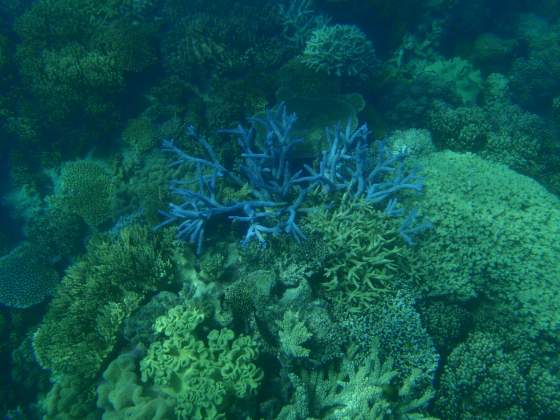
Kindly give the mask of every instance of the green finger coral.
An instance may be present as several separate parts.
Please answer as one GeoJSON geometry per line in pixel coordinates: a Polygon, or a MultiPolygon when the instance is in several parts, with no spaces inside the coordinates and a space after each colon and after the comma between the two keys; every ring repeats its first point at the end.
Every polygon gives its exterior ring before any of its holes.
{"type": "Polygon", "coordinates": [[[328,256],[324,265],[324,274],[326,281],[321,285],[327,297],[350,311],[360,311],[392,290],[405,262],[402,251],[402,242],[398,235],[398,227],[381,212],[360,201],[352,203],[344,203],[333,211],[322,211],[310,215],[310,222],[322,235],[328,250],[328,256]]]}
{"type": "Polygon", "coordinates": [[[433,396],[433,390],[429,387],[418,386],[418,372],[414,371],[402,381],[395,380],[398,373],[392,366],[392,361],[388,359],[381,361],[375,348],[365,355],[357,353],[356,348],[351,347],[340,364],[333,363],[327,369],[309,370],[304,369],[298,374],[288,374],[294,389],[291,402],[284,406],[276,419],[317,418],[328,420],[349,419],[369,420],[396,419],[408,419],[427,420],[433,418],[423,413],[433,396]]]}
{"type": "Polygon", "coordinates": [[[312,333],[306,327],[304,322],[299,319],[299,314],[288,309],[284,314],[282,321],[276,321],[279,328],[279,334],[281,349],[289,358],[305,358],[309,356],[310,350],[302,345],[312,337],[312,333]]]}

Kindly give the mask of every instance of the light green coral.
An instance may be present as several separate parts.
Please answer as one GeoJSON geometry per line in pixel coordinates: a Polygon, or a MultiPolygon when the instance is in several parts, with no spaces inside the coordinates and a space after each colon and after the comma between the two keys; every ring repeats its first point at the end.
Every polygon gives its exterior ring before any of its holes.
{"type": "Polygon", "coordinates": [[[291,403],[284,407],[278,415],[278,419],[307,418],[320,418],[326,420],[346,419],[379,420],[390,418],[413,419],[421,420],[432,418],[422,413],[434,395],[430,387],[423,392],[416,383],[417,376],[415,371],[400,384],[394,384],[398,372],[393,370],[391,360],[381,361],[374,349],[366,356],[357,355],[355,348],[350,348],[340,365],[332,364],[325,370],[302,370],[299,375],[290,373],[289,377],[294,387],[294,393],[291,403]]]}
{"type": "Polygon", "coordinates": [[[560,201],[532,179],[518,174],[502,165],[485,161],[475,155],[440,152],[423,159],[421,163],[425,170],[426,192],[416,203],[420,210],[430,215],[434,228],[424,244],[413,251],[419,269],[425,273],[423,277],[425,291],[430,295],[441,295],[459,300],[466,300],[485,296],[503,312],[499,319],[510,327],[514,323],[525,328],[528,335],[536,335],[540,332],[555,333],[560,327],[560,289],[558,282],[560,271],[558,260],[560,253],[560,201]]]}
{"type": "Polygon", "coordinates": [[[528,403],[528,394],[526,382],[519,362],[511,355],[505,352],[499,340],[488,334],[476,333],[465,342],[455,348],[448,359],[441,378],[440,390],[436,404],[436,412],[444,418],[463,419],[481,418],[518,420],[532,418],[527,411],[528,403]]]}
{"type": "Polygon", "coordinates": [[[324,274],[326,281],[320,284],[328,298],[350,311],[359,311],[378,300],[383,295],[393,290],[395,280],[406,266],[402,253],[402,242],[398,235],[398,227],[381,212],[360,201],[355,202],[345,202],[333,210],[325,210],[311,214],[309,218],[309,223],[321,233],[329,255],[324,265],[324,274]]]}
{"type": "Polygon", "coordinates": [[[283,352],[290,358],[305,358],[309,356],[310,352],[308,348],[303,347],[303,344],[312,337],[312,333],[307,328],[304,322],[299,319],[299,313],[290,310],[287,310],[284,314],[282,321],[277,321],[279,332],[280,346],[283,352]]]}
{"type": "Polygon", "coordinates": [[[430,131],[423,129],[408,129],[406,130],[398,130],[392,133],[387,139],[387,143],[395,153],[401,153],[405,152],[409,157],[416,158],[434,153],[435,149],[430,131]]]}
{"type": "Polygon", "coordinates": [[[376,61],[375,51],[371,42],[359,28],[353,25],[324,25],[314,30],[306,43],[302,58],[302,62],[309,67],[317,71],[338,76],[352,76],[366,78],[371,73],[376,61]]]}
{"type": "Polygon", "coordinates": [[[204,321],[205,315],[201,310],[191,304],[183,304],[170,309],[167,314],[157,319],[154,325],[154,330],[162,335],[160,340],[152,343],[140,365],[143,382],[152,386],[173,403],[175,415],[179,419],[214,419],[223,418],[233,399],[243,399],[253,394],[259,386],[263,376],[262,372],[254,363],[258,353],[257,345],[252,338],[241,335],[236,337],[233,331],[227,328],[209,331],[204,340],[197,338],[197,327],[204,321]]]}
{"type": "Polygon", "coordinates": [[[161,396],[154,396],[152,390],[142,386],[137,370],[137,362],[132,354],[125,353],[110,363],[103,375],[103,381],[97,389],[97,406],[103,410],[102,420],[138,419],[165,420],[173,417],[173,407],[171,401],[161,396]]]}
{"type": "Polygon", "coordinates": [[[62,168],[60,176],[55,186],[55,194],[50,198],[53,204],[60,206],[82,217],[87,224],[96,227],[107,221],[111,218],[114,198],[114,188],[112,179],[109,173],[100,162],[89,160],[78,160],[80,161],[66,162],[62,168]]]}
{"type": "Polygon", "coordinates": [[[140,306],[141,302],[158,289],[170,286],[172,277],[171,252],[171,236],[153,234],[148,227],[134,225],[122,231],[117,239],[104,238],[91,244],[84,258],[69,267],[50,304],[46,315],[34,336],[33,345],[40,366],[51,370],[56,378],[66,375],[77,376],[85,380],[95,378],[106,358],[115,348],[124,319],[140,306]]]}

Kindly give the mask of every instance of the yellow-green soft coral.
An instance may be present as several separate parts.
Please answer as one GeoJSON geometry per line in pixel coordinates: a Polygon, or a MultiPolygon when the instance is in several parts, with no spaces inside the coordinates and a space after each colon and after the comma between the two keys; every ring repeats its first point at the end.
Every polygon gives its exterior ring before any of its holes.
{"type": "Polygon", "coordinates": [[[124,353],[110,363],[103,375],[103,381],[97,390],[97,406],[103,410],[102,420],[138,419],[165,420],[173,417],[173,407],[170,401],[161,396],[154,396],[152,391],[141,385],[137,371],[137,362],[133,353],[124,353]]]}
{"type": "Polygon", "coordinates": [[[226,328],[210,331],[204,340],[197,337],[197,328],[204,320],[205,314],[193,305],[183,304],[173,308],[164,316],[157,319],[154,325],[154,330],[162,335],[161,339],[151,345],[145,358],[141,361],[140,366],[143,381],[172,401],[175,407],[175,415],[180,419],[203,419],[224,418],[225,414],[235,398],[240,399],[247,397],[257,390],[264,374],[254,363],[258,353],[257,345],[252,338],[241,335],[236,337],[233,331],[226,328]]]}

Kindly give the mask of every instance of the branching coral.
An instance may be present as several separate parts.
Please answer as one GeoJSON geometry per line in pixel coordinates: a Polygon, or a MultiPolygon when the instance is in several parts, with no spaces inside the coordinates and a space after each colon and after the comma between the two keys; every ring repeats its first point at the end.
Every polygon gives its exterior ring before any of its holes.
{"type": "Polygon", "coordinates": [[[398,235],[398,226],[389,219],[381,212],[372,208],[362,201],[354,203],[345,203],[333,211],[325,210],[313,213],[309,216],[310,222],[321,233],[328,251],[328,256],[324,264],[326,282],[321,284],[327,296],[350,311],[360,311],[393,289],[395,281],[405,264],[402,252],[402,243],[398,235]]]}
{"type": "Polygon", "coordinates": [[[304,322],[299,319],[298,313],[289,310],[284,313],[282,321],[278,321],[280,345],[283,352],[285,354],[290,358],[304,358],[309,356],[310,350],[304,347],[305,342],[313,335],[306,327],[304,322]]]}
{"type": "Polygon", "coordinates": [[[120,15],[121,1],[105,0],[100,1],[84,0],[46,0],[33,3],[24,14],[17,19],[15,29],[20,39],[16,55],[22,82],[21,109],[24,116],[34,121],[34,128],[40,134],[42,142],[36,145],[40,151],[47,151],[73,157],[94,145],[102,143],[109,130],[117,125],[122,106],[119,100],[125,89],[136,82],[132,76],[145,72],[156,60],[154,41],[155,27],[139,22],[133,24],[120,15]]]}
{"type": "Polygon", "coordinates": [[[416,377],[414,372],[398,386],[394,382],[397,372],[392,368],[390,359],[381,362],[375,350],[359,361],[355,349],[350,349],[340,365],[333,364],[326,370],[307,371],[303,370],[299,375],[291,374],[290,379],[294,388],[294,395],[291,403],[283,408],[278,417],[282,419],[311,417],[332,420],[344,418],[363,419],[405,418],[428,419],[422,412],[433,397],[433,392],[429,389],[423,393],[415,384],[416,377]],[[396,395],[390,396],[392,389],[396,395]]]}
{"type": "MultiPolygon", "coordinates": [[[[250,128],[242,126],[224,132],[234,135],[240,146],[243,160],[235,170],[226,167],[205,138],[197,134],[193,127],[189,127],[188,132],[197,142],[205,157],[187,154],[170,140],[163,143],[164,149],[176,155],[177,159],[172,165],[187,165],[196,168],[196,179],[184,181],[180,180],[171,183],[172,191],[184,200],[178,204],[171,203],[169,212],[162,212],[167,219],[159,227],[179,221],[178,236],[196,245],[197,254],[200,254],[206,228],[209,221],[225,217],[248,226],[243,242],[246,246],[253,238],[264,245],[267,236],[289,235],[299,242],[307,238],[296,222],[300,213],[309,212],[303,205],[309,192],[317,187],[325,194],[334,194],[344,192],[355,198],[363,198],[369,205],[381,205],[386,203],[385,214],[392,217],[402,216],[405,210],[397,206],[396,196],[403,191],[421,191],[423,183],[415,170],[404,164],[407,155],[403,152],[391,152],[383,142],[375,142],[376,152],[369,151],[369,132],[366,123],[354,129],[351,120],[344,126],[339,124],[325,131],[329,145],[315,166],[305,165],[298,170],[291,158],[292,149],[303,140],[292,134],[296,116],[287,112],[284,103],[266,112],[264,116],[249,118],[250,128]],[[220,196],[221,179],[239,192],[232,201],[220,196]],[[199,188],[183,188],[194,184],[199,188]]],[[[418,223],[416,211],[412,211],[404,220],[398,233],[412,245],[412,236],[429,227],[429,223],[418,223]]]]}
{"type": "Polygon", "coordinates": [[[67,375],[79,377],[84,380],[95,378],[106,357],[110,354],[117,342],[120,329],[125,318],[140,306],[141,302],[158,289],[169,285],[171,274],[171,238],[163,234],[158,236],[151,234],[147,228],[141,228],[135,225],[124,229],[116,240],[105,239],[92,244],[84,258],[70,267],[60,285],[45,317],[34,336],[34,350],[41,366],[50,369],[55,377],[67,375]]]}

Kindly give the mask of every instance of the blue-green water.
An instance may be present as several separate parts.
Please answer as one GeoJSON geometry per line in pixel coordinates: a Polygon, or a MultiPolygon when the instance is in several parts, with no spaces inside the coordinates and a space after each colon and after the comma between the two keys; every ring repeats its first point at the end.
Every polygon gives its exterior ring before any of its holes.
{"type": "Polygon", "coordinates": [[[557,1],[415,0],[246,0],[2,0],[0,12],[0,414],[8,419],[560,419],[560,7],[557,1]]]}

